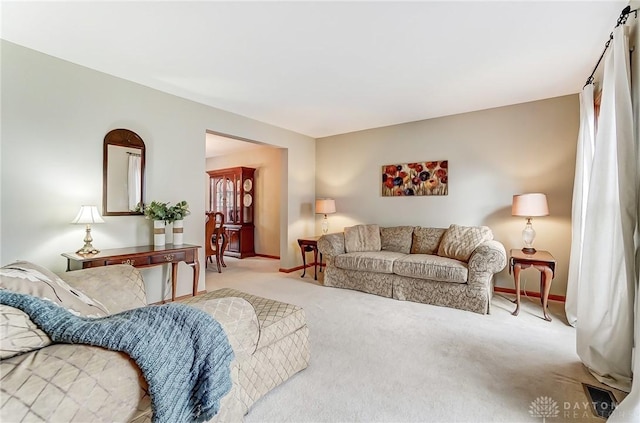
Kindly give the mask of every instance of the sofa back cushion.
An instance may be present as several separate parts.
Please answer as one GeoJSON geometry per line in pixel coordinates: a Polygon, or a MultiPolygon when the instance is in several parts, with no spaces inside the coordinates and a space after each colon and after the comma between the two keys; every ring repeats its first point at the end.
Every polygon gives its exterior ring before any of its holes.
{"type": "Polygon", "coordinates": [[[451,258],[467,262],[476,247],[485,242],[493,239],[493,235],[491,229],[486,226],[474,227],[469,227],[452,224],[445,232],[440,243],[437,254],[440,256],[451,258]]]}
{"type": "Polygon", "coordinates": [[[412,226],[398,226],[396,227],[380,228],[381,246],[381,250],[409,254],[412,246],[412,236],[414,229],[412,226]]]}
{"type": "Polygon", "coordinates": [[[432,255],[437,253],[441,240],[446,230],[443,228],[431,228],[415,227],[413,232],[411,248],[411,254],[427,254],[432,255]]]}
{"type": "Polygon", "coordinates": [[[344,232],[345,242],[345,250],[347,253],[354,252],[360,252],[381,251],[381,239],[379,226],[375,224],[369,224],[367,225],[358,225],[345,228],[344,232]]]}

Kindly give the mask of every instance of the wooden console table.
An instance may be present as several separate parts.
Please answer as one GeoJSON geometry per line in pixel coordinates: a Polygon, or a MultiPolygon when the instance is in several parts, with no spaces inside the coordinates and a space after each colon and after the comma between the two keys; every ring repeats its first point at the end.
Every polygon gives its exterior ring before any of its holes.
{"type": "Polygon", "coordinates": [[[172,267],[172,301],[175,301],[178,263],[182,261],[193,268],[193,296],[197,294],[200,265],[198,259],[198,249],[200,246],[185,244],[177,246],[170,244],[164,246],[158,247],[152,245],[103,250],[97,254],[83,255],[79,255],[75,253],[62,253],[62,256],[67,257],[67,271],[71,270],[71,262],[79,263],[82,269],[96,267],[120,264],[128,264],[138,268],[142,268],[171,263],[172,267]]]}
{"type": "Polygon", "coordinates": [[[548,298],[552,280],[554,276],[556,260],[548,251],[543,251],[539,250],[532,254],[526,254],[518,249],[511,249],[510,254],[509,272],[513,271],[516,294],[516,308],[512,314],[517,317],[520,307],[520,270],[532,267],[541,272],[540,279],[540,296],[545,320],[550,321],[552,320],[548,313],[547,308],[548,298]]]}

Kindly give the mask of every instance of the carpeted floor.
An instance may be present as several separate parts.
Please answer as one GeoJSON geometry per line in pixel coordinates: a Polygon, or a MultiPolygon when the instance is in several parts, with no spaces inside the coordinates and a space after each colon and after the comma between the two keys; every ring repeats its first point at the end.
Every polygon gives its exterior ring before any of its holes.
{"type": "MultiPolygon", "coordinates": [[[[206,290],[232,287],[254,294],[300,305],[305,309],[311,336],[311,362],[309,367],[258,401],[245,418],[247,423],[260,422],[542,422],[564,422],[605,421],[594,416],[581,382],[601,386],[583,367],[575,351],[575,330],[566,324],[563,303],[550,302],[550,312],[553,322],[543,321],[538,298],[523,298],[520,315],[515,317],[510,314],[514,307],[505,294],[495,293],[490,316],[422,304],[394,300],[354,291],[325,287],[313,280],[313,268],[307,270],[307,277],[300,279],[301,272],[286,274],[277,272],[279,261],[262,258],[236,259],[226,258],[227,266],[220,275],[211,264],[206,272],[206,290]]],[[[614,390],[620,400],[624,394],[614,390]]]]}

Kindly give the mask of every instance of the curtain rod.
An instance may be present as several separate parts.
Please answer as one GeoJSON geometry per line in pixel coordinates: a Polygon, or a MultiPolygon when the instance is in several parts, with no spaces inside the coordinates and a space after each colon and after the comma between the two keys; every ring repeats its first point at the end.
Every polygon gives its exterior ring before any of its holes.
{"type": "MultiPolygon", "coordinates": [[[[593,70],[591,74],[588,78],[584,86],[586,86],[593,83],[595,73],[603,58],[605,53],[608,48],[613,37],[613,32],[611,32],[608,40],[605,45],[604,49],[593,70]]],[[[621,25],[625,24],[630,14],[634,12],[635,18],[637,18],[639,9],[635,9],[631,10],[630,6],[628,4],[622,11],[617,21],[615,28],[621,25]]]]}
{"type": "Polygon", "coordinates": [[[138,153],[126,152],[127,156],[128,155],[134,156],[141,157],[141,154],[138,153]]]}

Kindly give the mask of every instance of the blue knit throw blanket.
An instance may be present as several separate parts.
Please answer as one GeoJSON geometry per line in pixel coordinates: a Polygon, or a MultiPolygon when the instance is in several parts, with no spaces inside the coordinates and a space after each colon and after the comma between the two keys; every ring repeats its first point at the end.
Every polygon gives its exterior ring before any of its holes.
{"type": "Polygon", "coordinates": [[[152,404],[153,422],[200,422],[209,420],[219,412],[220,399],[231,390],[230,364],[234,355],[224,330],[214,318],[202,310],[176,303],[139,308],[100,318],[78,317],[52,302],[31,296],[0,289],[0,303],[22,310],[55,342],[92,345],[126,353],[137,363],[147,381],[152,404]]]}

